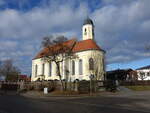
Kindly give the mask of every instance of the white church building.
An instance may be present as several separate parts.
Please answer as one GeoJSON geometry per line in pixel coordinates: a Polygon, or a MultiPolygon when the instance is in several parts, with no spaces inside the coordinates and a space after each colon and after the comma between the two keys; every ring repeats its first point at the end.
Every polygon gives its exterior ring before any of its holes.
{"type": "MultiPolygon", "coordinates": [[[[103,80],[104,79],[105,69],[105,51],[100,48],[100,46],[98,46],[95,40],[94,33],[94,26],[93,21],[89,18],[88,18],[84,20],[84,23],[82,27],[82,39],[81,41],[77,41],[77,39],[72,39],[65,42],[63,43],[69,43],[67,44],[73,43],[74,47],[73,45],[72,53],[79,57],[72,59],[70,59],[66,61],[61,62],[60,67],[61,76],[62,80],[72,80],[70,81],[79,80],[90,80],[90,76],[93,75],[95,79],[99,80],[103,80]],[[65,69],[69,71],[66,73],[65,69]]],[[[53,62],[46,62],[42,60],[42,55],[45,50],[43,49],[38,53],[32,61],[32,74],[31,81],[36,81],[40,79],[49,80],[59,80],[59,76],[57,75],[56,68],[56,64],[53,62]]]]}

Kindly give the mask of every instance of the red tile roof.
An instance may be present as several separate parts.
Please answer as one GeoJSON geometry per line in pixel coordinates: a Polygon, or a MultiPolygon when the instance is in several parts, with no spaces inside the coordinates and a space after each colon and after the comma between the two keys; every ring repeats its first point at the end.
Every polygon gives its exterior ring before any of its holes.
{"type": "Polygon", "coordinates": [[[27,78],[27,75],[20,75],[21,78],[27,78]]]}
{"type": "Polygon", "coordinates": [[[89,40],[85,40],[77,42],[74,47],[73,50],[73,52],[77,52],[82,51],[94,49],[95,50],[102,50],[100,48],[96,43],[96,42],[90,39],[89,40]]]}
{"type": "MultiPolygon", "coordinates": [[[[43,49],[38,53],[34,59],[41,58],[42,57],[49,52],[50,53],[48,48],[45,48],[43,49]]],[[[69,40],[63,43],[63,45],[67,46],[66,45],[69,47],[75,46],[73,45],[76,43],[76,39],[72,39],[70,40],[69,40]]],[[[54,50],[57,51],[58,50],[60,46],[56,44],[57,45],[49,46],[55,49],[52,50],[56,49],[54,50]]]]}
{"type": "Polygon", "coordinates": [[[30,77],[26,75],[20,75],[19,78],[19,80],[30,81],[30,77]]]}
{"type": "MultiPolygon", "coordinates": [[[[72,51],[74,52],[78,52],[88,50],[102,50],[103,51],[96,43],[96,42],[90,39],[89,40],[85,40],[77,42],[77,40],[76,39],[72,39],[70,40],[69,40],[63,43],[63,44],[68,46],[69,47],[73,47],[72,51]]],[[[44,54],[47,54],[48,53],[48,49],[46,48],[45,48],[39,52],[34,59],[40,58],[44,56],[44,54]]],[[[54,47],[57,51],[58,47],[59,49],[58,45],[54,45],[50,47],[54,47]]]]}

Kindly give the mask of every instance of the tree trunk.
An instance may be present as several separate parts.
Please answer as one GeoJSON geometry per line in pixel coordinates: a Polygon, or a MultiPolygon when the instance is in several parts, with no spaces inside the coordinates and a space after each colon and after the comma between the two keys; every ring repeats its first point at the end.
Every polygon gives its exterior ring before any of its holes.
{"type": "Polygon", "coordinates": [[[57,73],[59,77],[61,84],[63,92],[65,89],[61,76],[60,72],[60,68],[59,65],[60,67],[59,63],[56,62],[57,69],[57,73]]]}

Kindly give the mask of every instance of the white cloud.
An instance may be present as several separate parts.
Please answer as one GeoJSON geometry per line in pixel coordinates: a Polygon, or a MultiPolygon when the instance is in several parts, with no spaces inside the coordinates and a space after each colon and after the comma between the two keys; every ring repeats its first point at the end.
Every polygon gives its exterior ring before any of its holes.
{"type": "Polygon", "coordinates": [[[71,8],[69,5],[64,5],[60,7],[56,10],[50,9],[50,7],[45,7],[39,8],[41,7],[34,8],[31,10],[27,12],[22,12],[12,9],[7,9],[4,11],[0,11],[0,16],[1,20],[0,25],[0,36],[8,38],[8,37],[17,38],[38,38],[48,34],[55,33],[59,32],[60,29],[62,33],[67,31],[68,32],[71,27],[73,31],[77,31],[76,30],[72,28],[76,28],[81,24],[81,20],[86,16],[87,8],[83,5],[81,4],[76,10],[72,9],[71,8]]]}
{"type": "Polygon", "coordinates": [[[72,9],[72,7],[68,4],[60,6],[56,9],[52,9],[53,5],[52,6],[36,7],[26,12],[24,12],[17,10],[13,9],[9,9],[1,10],[0,13],[0,19],[1,17],[0,26],[0,40],[3,46],[4,47],[0,48],[0,52],[3,52],[3,55],[0,55],[0,60],[4,60],[9,58],[13,59],[22,67],[24,67],[25,63],[21,64],[21,61],[18,59],[27,60],[28,60],[26,65],[32,64],[31,63],[31,59],[36,55],[40,48],[41,37],[46,36],[52,34],[62,34],[69,37],[80,35],[81,31],[80,25],[81,26],[83,21],[82,21],[85,17],[88,9],[85,4],[80,4],[76,9],[72,9]],[[24,57],[29,58],[27,59],[23,59],[24,57]],[[9,41],[4,41],[7,40],[9,41]],[[16,41],[11,41],[14,40],[16,41]]]}
{"type": "Polygon", "coordinates": [[[14,41],[1,41],[0,44],[1,45],[0,49],[4,49],[9,48],[7,49],[16,48],[18,43],[14,41]]]}
{"type": "MultiPolygon", "coordinates": [[[[145,45],[149,45],[149,42],[148,42],[150,34],[149,30],[150,24],[149,26],[150,16],[149,7],[150,1],[146,0],[137,0],[130,2],[126,3],[119,5],[115,3],[117,2],[124,3],[120,1],[122,0],[116,0],[118,1],[111,0],[110,3],[109,3],[101,8],[96,10],[91,14],[95,21],[96,27],[96,36],[100,39],[97,39],[100,44],[107,50],[107,56],[109,63],[120,62],[122,62],[120,55],[125,56],[131,57],[129,58],[124,57],[124,60],[127,61],[135,60],[137,59],[146,57],[148,55],[144,55],[145,53],[145,45]],[[142,55],[136,55],[135,56],[134,51],[138,51],[142,55]],[[128,42],[125,45],[124,41],[128,42]]],[[[105,0],[103,1],[107,2],[109,1],[105,0]]]]}

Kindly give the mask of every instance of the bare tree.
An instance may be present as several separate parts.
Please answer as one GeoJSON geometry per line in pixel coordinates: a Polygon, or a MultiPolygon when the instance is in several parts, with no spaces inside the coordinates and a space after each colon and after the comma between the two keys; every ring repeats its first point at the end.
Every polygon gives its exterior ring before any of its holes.
{"type": "Polygon", "coordinates": [[[75,43],[76,42],[70,43],[72,44],[67,44],[66,42],[68,39],[66,37],[62,36],[58,36],[55,38],[52,36],[48,37],[44,37],[42,43],[42,47],[44,47],[47,52],[43,53],[43,60],[47,62],[54,62],[56,64],[57,74],[58,75],[61,82],[61,84],[64,91],[65,89],[65,87],[62,80],[61,69],[60,63],[61,63],[66,60],[69,59],[73,58],[74,56],[73,52],[72,51],[73,47],[75,43]]]}
{"type": "Polygon", "coordinates": [[[147,78],[146,74],[144,72],[140,72],[138,77],[143,81],[144,80],[147,78]]]}
{"type": "Polygon", "coordinates": [[[9,60],[6,60],[2,62],[0,68],[1,66],[0,71],[0,75],[4,76],[6,79],[6,80],[11,81],[17,81],[18,79],[19,73],[20,75],[20,71],[15,65],[14,67],[13,62],[10,58],[9,60]]]}

